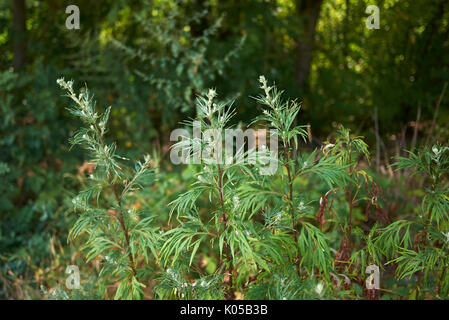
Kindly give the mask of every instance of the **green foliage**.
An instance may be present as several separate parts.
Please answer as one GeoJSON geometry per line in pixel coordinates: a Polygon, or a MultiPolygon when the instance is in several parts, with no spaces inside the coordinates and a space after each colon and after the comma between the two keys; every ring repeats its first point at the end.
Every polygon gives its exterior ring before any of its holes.
{"type": "Polygon", "coordinates": [[[184,114],[190,116],[194,114],[193,106],[196,96],[202,92],[222,74],[224,69],[238,53],[244,40],[227,52],[217,54],[211,52],[212,42],[217,35],[222,23],[222,17],[217,17],[213,23],[204,27],[204,22],[211,10],[207,7],[199,9],[192,8],[186,2],[184,6],[169,2],[160,2],[156,4],[151,1],[146,0],[142,2],[143,9],[129,17],[143,31],[133,40],[134,46],[130,46],[120,34],[111,39],[113,45],[120,50],[126,62],[125,67],[132,76],[142,79],[146,90],[152,90],[150,107],[153,113],[153,119],[161,122],[154,125],[161,130],[165,130],[176,124],[179,119],[173,115],[184,114]],[[203,27],[200,31],[199,27],[203,27]]]}
{"type": "Polygon", "coordinates": [[[66,152],[63,147],[64,137],[68,135],[70,125],[60,126],[61,114],[57,109],[58,100],[55,96],[55,91],[47,83],[48,69],[38,65],[35,75],[22,75],[9,70],[0,73],[0,178],[2,182],[0,186],[0,254],[2,262],[0,266],[1,280],[0,298],[11,297],[18,291],[8,285],[20,276],[30,280],[24,286],[36,287],[32,294],[38,293],[34,276],[43,267],[50,264],[51,256],[50,246],[52,241],[59,242],[66,238],[68,227],[73,221],[65,212],[65,193],[60,189],[63,184],[68,188],[76,183],[69,181],[64,182],[64,174],[72,167],[73,160],[65,156],[66,152]]]}
{"type": "MultiPolygon", "coordinates": [[[[161,250],[161,258],[163,265],[173,265],[185,262],[189,266],[196,262],[195,256],[207,243],[219,253],[213,257],[217,262],[217,268],[213,273],[217,275],[222,274],[221,280],[223,285],[224,277],[228,277],[225,296],[231,298],[234,291],[248,276],[250,272],[255,272],[260,268],[268,268],[266,259],[259,250],[260,225],[254,225],[250,215],[243,211],[240,202],[246,201],[236,191],[244,180],[243,173],[248,171],[247,165],[238,161],[237,157],[242,155],[243,151],[239,149],[237,154],[233,156],[232,162],[224,159],[224,155],[215,153],[197,175],[197,181],[193,183],[190,189],[172,202],[171,206],[176,213],[179,226],[166,232],[163,236],[165,242],[161,250]],[[212,207],[210,212],[201,212],[197,205],[197,201],[203,194],[207,195],[210,202],[217,205],[212,207]],[[235,269],[239,265],[239,279],[235,282],[235,269]]],[[[213,101],[217,93],[210,89],[206,96],[200,96],[197,100],[198,120],[203,131],[211,129],[223,133],[234,112],[227,104],[213,101]]],[[[176,143],[172,148],[180,148],[190,155],[195,155],[197,148],[201,148],[207,145],[208,141],[199,141],[194,138],[188,138],[176,143]]],[[[222,143],[218,139],[210,143],[222,143]]],[[[206,276],[200,272],[199,277],[206,276]]]]}
{"type": "Polygon", "coordinates": [[[88,151],[91,159],[90,163],[94,165],[96,170],[90,177],[92,184],[89,189],[84,190],[72,200],[75,210],[81,214],[69,234],[69,239],[75,239],[83,233],[87,233],[87,240],[83,247],[88,262],[94,259],[100,259],[101,265],[99,276],[101,281],[110,281],[114,279],[119,282],[115,295],[115,299],[131,299],[142,298],[144,285],[141,279],[147,277],[150,254],[157,258],[155,246],[158,239],[151,221],[153,217],[144,211],[137,211],[133,206],[136,193],[145,186],[151,184],[154,180],[154,171],[151,167],[152,162],[149,156],[144,156],[144,162],[136,161],[134,169],[124,167],[119,161],[127,160],[116,153],[116,147],[114,143],[107,144],[104,139],[110,108],[100,115],[96,110],[94,102],[86,89],[77,95],[73,88],[73,82],[59,79],[58,84],[67,91],[67,96],[75,102],[75,106],[69,109],[72,115],[80,118],[85,126],[76,132],[71,140],[72,146],[79,145],[88,151]],[[112,188],[112,196],[108,194],[103,196],[105,188],[112,188]],[[138,258],[144,257],[145,264],[141,269],[138,258]]]}
{"type": "MultiPolygon", "coordinates": [[[[69,235],[72,240],[86,233],[86,241],[82,248],[86,253],[86,262],[98,259],[101,265],[99,275],[99,291],[112,282],[118,283],[114,298],[143,298],[143,280],[155,274],[150,266],[155,263],[163,269],[154,295],[161,298],[232,299],[237,292],[245,292],[251,279],[251,287],[263,287],[276,277],[280,268],[297,270],[296,281],[278,289],[281,293],[266,292],[265,298],[287,297],[284,290],[290,291],[290,287],[310,286],[311,282],[323,289],[316,279],[330,280],[330,274],[333,270],[329,247],[325,236],[315,224],[314,217],[308,214],[300,194],[293,194],[293,185],[302,175],[315,174],[329,184],[346,182],[345,167],[337,164],[334,156],[317,159],[315,152],[306,158],[298,157],[294,160],[291,142],[298,141],[299,136],[305,137],[305,132],[300,126],[290,127],[300,108],[287,109],[291,102],[280,102],[280,93],[273,97],[270,92],[278,92],[274,87],[269,87],[262,76],[260,82],[265,94],[257,100],[266,103],[270,111],[255,121],[268,121],[271,132],[280,131],[283,153],[279,160],[280,165],[271,176],[262,175],[262,159],[278,160],[278,155],[264,150],[238,150],[231,161],[217,152],[208,160],[187,192],[179,195],[170,205],[176,214],[177,226],[158,234],[151,217],[133,209],[133,202],[143,186],[153,182],[150,157],[145,157],[145,163],[137,162],[134,172],[123,165],[125,159],[117,155],[115,144],[104,142],[110,107],[102,114],[98,113],[87,89],[76,94],[71,81],[57,80],[76,105],[68,110],[83,121],[84,126],[74,134],[70,144],[82,146],[88,152],[95,171],[90,175],[91,185],[73,199],[73,206],[80,215],[69,235]],[[206,253],[217,264],[213,270],[202,268],[198,260],[206,253]],[[251,152],[256,152],[256,162],[239,161],[243,157],[252,157],[251,152]],[[211,206],[202,209],[199,201],[207,196],[211,206]]],[[[214,101],[217,93],[211,89],[206,95],[197,98],[198,115],[197,120],[204,130],[213,129],[223,132],[235,112],[228,104],[214,101]]],[[[200,141],[190,137],[189,143],[184,139],[172,146],[195,156],[197,144],[209,151],[210,144],[222,141],[200,141]]],[[[296,288],[294,297],[305,297],[296,288]]]]}
{"type": "Polygon", "coordinates": [[[396,265],[396,278],[401,279],[417,276],[416,287],[419,298],[423,298],[427,295],[438,298],[443,298],[447,296],[448,282],[447,274],[448,227],[449,191],[446,182],[449,166],[449,148],[445,146],[434,145],[431,149],[421,149],[417,153],[409,152],[409,158],[400,157],[394,165],[399,169],[414,169],[414,174],[420,174],[429,183],[422,198],[422,204],[419,208],[418,215],[409,220],[399,220],[384,228],[376,238],[375,242],[383,255],[388,259],[388,263],[396,265]]]}
{"type": "MultiPolygon", "coordinates": [[[[16,33],[11,0],[0,0],[0,180],[0,298],[99,299],[121,298],[215,299],[228,298],[279,299],[448,298],[449,275],[446,271],[448,223],[448,121],[446,85],[449,80],[447,0],[378,1],[382,20],[378,31],[365,27],[367,0],[289,1],[242,0],[236,1],[77,0],[82,15],[80,31],[65,28],[67,1],[25,1],[25,34],[16,33]],[[168,133],[183,119],[196,119],[204,129],[263,128],[280,139],[279,153],[238,149],[230,165],[223,156],[220,166],[213,162],[174,167],[167,159],[171,144],[168,133]],[[53,82],[60,76],[94,87],[97,100],[115,106],[98,113],[87,89],[74,90],[71,82],[59,81],[74,104],[69,110],[53,82]],[[63,286],[66,265],[75,263],[81,267],[82,290],[68,290],[63,286]],[[365,290],[366,266],[374,263],[382,268],[381,290],[365,290]],[[22,36],[27,37],[24,66],[12,68],[22,36]],[[254,79],[261,74],[269,75],[284,92],[260,78],[261,94],[254,99],[254,79]],[[314,29],[309,31],[307,25],[315,25],[310,7],[322,2],[314,29]],[[267,162],[279,164],[273,175],[263,175],[267,162]],[[388,166],[392,153],[400,157],[394,173],[388,166]],[[255,163],[240,163],[235,160],[252,156],[255,163]],[[215,98],[214,86],[219,88],[222,103],[215,98]],[[371,169],[370,153],[376,163],[377,174],[371,169]],[[430,149],[425,141],[441,142],[430,149]],[[75,146],[68,152],[67,139],[75,146]],[[351,283],[339,283],[345,276],[351,283]]],[[[194,155],[196,147],[205,148],[209,143],[187,140],[174,145],[194,155]]]]}

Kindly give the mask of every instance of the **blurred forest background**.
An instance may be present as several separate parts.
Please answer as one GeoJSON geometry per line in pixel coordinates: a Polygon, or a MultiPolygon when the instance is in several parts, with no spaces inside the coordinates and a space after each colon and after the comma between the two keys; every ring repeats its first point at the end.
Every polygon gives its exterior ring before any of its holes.
{"type": "MultiPolygon", "coordinates": [[[[342,124],[357,134],[365,136],[373,154],[372,168],[386,189],[394,187],[398,178],[389,166],[392,158],[429,141],[447,141],[449,116],[446,89],[449,78],[449,2],[445,0],[228,0],[221,1],[105,0],[0,0],[0,298],[35,298],[41,296],[40,287],[53,288],[65,280],[65,267],[69,264],[81,264],[82,260],[74,244],[67,244],[67,234],[75,218],[70,202],[92,169],[79,149],[69,150],[68,139],[80,123],[68,115],[67,103],[56,83],[57,78],[75,79],[79,87],[86,83],[91,88],[100,109],[113,105],[109,133],[125,156],[136,157],[143,153],[154,153],[159,158],[163,176],[147,200],[158,210],[162,222],[168,213],[167,205],[187,182],[191,174],[169,162],[170,131],[179,126],[179,122],[195,115],[194,97],[210,88],[216,88],[221,99],[235,99],[237,110],[235,122],[247,123],[261,111],[250,97],[257,94],[257,78],[262,74],[285,90],[285,96],[302,100],[301,123],[311,124],[313,142],[300,148],[316,147],[342,124]],[[66,28],[66,7],[72,3],[80,7],[81,29],[72,31],[66,28]],[[369,30],[365,23],[368,15],[365,10],[371,3],[380,7],[380,29],[369,30]]],[[[393,205],[389,210],[393,216],[406,209],[408,199],[419,193],[419,186],[408,185],[409,190],[401,195],[392,191],[386,194],[393,205]]]]}

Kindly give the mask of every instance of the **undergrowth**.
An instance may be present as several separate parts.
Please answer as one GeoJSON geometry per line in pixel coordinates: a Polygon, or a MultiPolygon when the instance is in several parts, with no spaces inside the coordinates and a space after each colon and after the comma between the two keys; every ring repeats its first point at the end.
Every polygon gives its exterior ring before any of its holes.
{"type": "MultiPolygon", "coordinates": [[[[305,146],[310,134],[308,125],[299,125],[301,102],[283,99],[281,91],[261,76],[259,80],[261,94],[254,99],[263,111],[248,127],[263,128],[270,138],[278,139],[279,147],[261,148],[248,144],[229,155],[222,152],[214,152],[216,145],[225,142],[223,134],[210,140],[185,137],[172,146],[172,150],[182,151],[184,156],[195,157],[200,149],[209,156],[200,164],[188,164],[185,170],[191,178],[172,196],[168,215],[161,217],[147,190],[164,184],[159,175],[158,160],[147,155],[133,163],[120,156],[115,144],[106,140],[110,107],[100,114],[86,88],[76,92],[71,81],[57,80],[74,104],[69,110],[75,116],[81,119],[84,125],[69,142],[86,150],[95,169],[90,176],[88,186],[73,199],[73,207],[79,218],[70,231],[69,239],[79,244],[87,263],[97,262],[98,270],[92,289],[97,297],[123,299],[338,299],[379,299],[386,290],[373,285],[373,276],[367,271],[378,268],[382,279],[388,276],[387,269],[393,266],[395,280],[413,282],[408,294],[414,298],[446,298],[449,290],[449,275],[447,271],[448,213],[449,205],[447,175],[449,168],[449,147],[437,146],[398,159],[394,166],[399,170],[415,169],[415,174],[422,176],[426,184],[421,207],[416,215],[392,222],[388,214],[385,193],[373,176],[362,164],[370,159],[369,149],[363,137],[354,135],[342,126],[322,147],[311,151],[305,146]],[[266,163],[276,163],[275,169],[267,175],[266,163]]],[[[232,103],[217,101],[217,92],[211,89],[196,99],[197,116],[184,124],[190,131],[199,123],[203,131],[221,132],[234,127],[232,119],[236,112],[232,103]]],[[[59,289],[60,296],[69,298],[76,293],[59,289]]]]}

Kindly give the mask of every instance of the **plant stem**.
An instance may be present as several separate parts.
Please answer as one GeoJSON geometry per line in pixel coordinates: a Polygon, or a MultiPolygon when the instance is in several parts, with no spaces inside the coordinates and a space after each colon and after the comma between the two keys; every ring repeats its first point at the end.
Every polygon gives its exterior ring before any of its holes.
{"type": "Polygon", "coordinates": [[[122,200],[121,196],[118,195],[117,188],[117,184],[112,184],[114,195],[118,204],[119,209],[119,213],[118,220],[121,226],[122,230],[123,231],[126,243],[126,248],[128,252],[128,257],[130,264],[130,268],[135,278],[137,274],[135,267],[135,264],[130,248],[129,232],[124,220],[124,216],[122,206],[122,200]]]}
{"type": "Polygon", "coordinates": [[[348,229],[349,233],[352,227],[352,217],[353,203],[352,190],[350,186],[348,188],[348,229]]]}
{"type": "MultiPolygon", "coordinates": [[[[287,197],[289,203],[291,219],[292,219],[292,229],[295,242],[296,246],[298,243],[298,231],[296,227],[295,215],[293,203],[293,180],[291,172],[290,163],[290,157],[288,148],[288,144],[284,141],[284,151],[286,163],[286,164],[283,165],[285,166],[287,171],[288,185],[289,189],[287,197]]],[[[295,259],[296,270],[299,276],[299,261],[297,253],[295,259]]]]}
{"type": "MultiPolygon", "coordinates": [[[[108,170],[109,182],[112,187],[114,195],[118,205],[119,211],[119,215],[117,218],[120,224],[123,233],[125,238],[126,246],[126,251],[128,251],[128,258],[130,263],[130,267],[133,275],[136,278],[137,274],[134,261],[132,254],[130,250],[130,246],[129,233],[124,220],[124,215],[122,207],[122,202],[123,192],[120,196],[117,189],[117,185],[114,181],[113,176],[111,169],[108,170]]],[[[105,146],[104,142],[103,137],[98,127],[95,122],[94,127],[100,143],[103,150],[105,150],[105,146]]],[[[106,152],[104,152],[105,156],[108,157],[106,152]]]]}
{"type": "Polygon", "coordinates": [[[288,185],[289,189],[287,197],[289,202],[290,212],[291,217],[292,221],[292,230],[294,235],[295,241],[296,242],[297,242],[298,236],[298,232],[296,228],[295,217],[294,213],[293,200],[293,182],[291,174],[291,170],[289,164],[290,159],[289,154],[286,147],[284,147],[284,148],[286,159],[287,164],[285,166],[287,171],[288,181],[288,185]]]}
{"type": "MultiPolygon", "coordinates": [[[[227,241],[224,242],[224,247],[228,268],[227,272],[229,276],[229,282],[226,294],[224,299],[230,300],[234,300],[234,294],[232,290],[233,284],[233,279],[232,260],[227,241]]],[[[220,165],[221,164],[217,164],[218,168],[218,185],[220,201],[220,205],[222,210],[222,214],[224,225],[223,233],[227,229],[228,223],[228,218],[225,209],[224,205],[223,182],[223,171],[220,165]]],[[[222,263],[220,260],[220,266],[222,263]]]]}

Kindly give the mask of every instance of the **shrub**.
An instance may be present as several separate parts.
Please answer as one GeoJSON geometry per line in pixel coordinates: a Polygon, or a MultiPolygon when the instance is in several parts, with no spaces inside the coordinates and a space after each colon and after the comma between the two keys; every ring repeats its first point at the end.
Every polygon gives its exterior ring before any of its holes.
{"type": "MultiPolygon", "coordinates": [[[[73,206],[79,216],[69,235],[72,240],[84,234],[85,243],[82,247],[88,262],[95,260],[100,262],[96,295],[109,298],[108,288],[113,287],[115,299],[140,299],[148,296],[161,299],[234,299],[238,298],[263,299],[357,298],[364,296],[369,299],[379,299],[379,291],[370,287],[363,291],[366,266],[371,265],[395,264],[398,280],[418,273],[417,296],[422,290],[437,297],[447,293],[448,285],[444,250],[447,240],[447,187],[443,178],[449,170],[449,148],[437,146],[400,159],[395,165],[402,169],[414,167],[431,182],[423,199],[419,219],[395,221],[391,225],[384,210],[385,202],[382,189],[359,163],[362,157],[369,161],[368,147],[361,137],[352,135],[348,129],[340,127],[333,140],[310,152],[302,149],[300,141],[307,142],[308,126],[296,125],[301,104],[294,100],[283,100],[281,92],[261,75],[259,79],[262,94],[254,99],[263,107],[263,113],[249,125],[266,129],[269,136],[279,140],[279,153],[271,141],[269,149],[261,145],[232,146],[232,157],[216,146],[228,143],[222,133],[232,127],[231,120],[236,112],[232,103],[216,101],[216,91],[212,89],[196,99],[197,117],[185,123],[190,130],[199,125],[203,131],[215,130],[218,134],[211,139],[185,136],[172,146],[172,152],[180,151],[185,159],[198,156],[199,151],[204,151],[203,164],[190,172],[196,179],[169,204],[170,214],[166,219],[160,215],[157,220],[153,205],[135,205],[143,197],[153,197],[144,190],[158,182],[157,162],[145,155],[143,162],[136,161],[133,169],[127,165],[130,161],[118,155],[115,144],[106,142],[107,125],[110,107],[102,114],[98,113],[87,88],[76,94],[71,81],[57,80],[76,105],[68,110],[85,124],[70,140],[72,145],[80,145],[88,152],[95,170],[90,177],[90,185],[73,199],[73,206]],[[318,181],[320,190],[328,190],[317,199],[310,190],[310,182],[318,181]],[[276,167],[267,176],[266,163],[277,163],[276,167]],[[345,278],[344,288],[340,284],[341,275],[345,278]],[[372,209],[374,222],[369,220],[372,209]]],[[[62,291],[56,295],[69,296],[62,291]]]]}
{"type": "Polygon", "coordinates": [[[446,181],[449,170],[449,148],[445,146],[435,145],[430,149],[421,149],[417,153],[409,152],[409,157],[400,157],[394,165],[399,169],[405,169],[414,168],[413,175],[421,175],[427,184],[424,188],[425,193],[422,198],[421,205],[418,209],[418,214],[410,217],[410,219],[401,219],[382,229],[374,241],[379,250],[380,254],[388,260],[387,264],[393,264],[395,271],[395,275],[398,280],[406,279],[413,284],[409,294],[413,298],[442,298],[447,297],[449,288],[449,276],[446,271],[448,263],[447,257],[448,235],[449,190],[446,181]]]}

